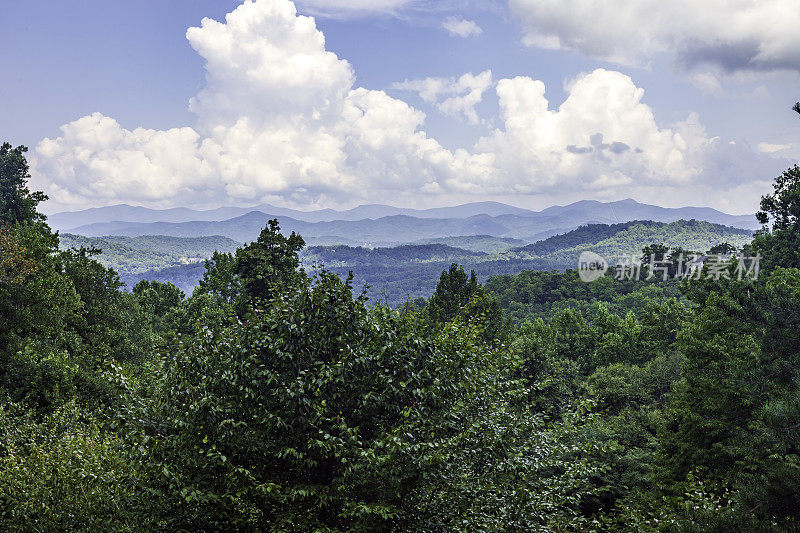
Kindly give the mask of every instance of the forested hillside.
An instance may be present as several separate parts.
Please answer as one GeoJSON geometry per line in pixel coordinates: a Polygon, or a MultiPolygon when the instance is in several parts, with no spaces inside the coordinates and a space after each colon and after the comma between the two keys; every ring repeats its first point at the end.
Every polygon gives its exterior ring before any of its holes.
{"type": "Polygon", "coordinates": [[[696,220],[682,220],[666,224],[650,221],[636,221],[612,225],[594,224],[583,226],[573,231],[559,235],[522,247],[515,248],[510,251],[521,256],[543,257],[557,255],[573,261],[583,251],[589,249],[598,253],[610,256],[621,254],[639,253],[644,245],[651,243],[660,243],[669,247],[702,253],[723,242],[727,242],[739,248],[752,240],[754,232],[696,220]]]}
{"type": "MultiPolygon", "coordinates": [[[[670,223],[642,221],[613,225],[590,225],[523,247],[514,247],[519,241],[480,236],[439,239],[430,244],[417,244],[383,248],[352,247],[344,245],[307,247],[299,252],[303,265],[310,267],[315,264],[322,265],[342,277],[347,277],[352,270],[356,287],[370,286],[368,293],[373,300],[380,299],[393,307],[401,306],[410,299],[431,297],[440,273],[454,262],[469,270],[474,270],[482,282],[493,276],[515,275],[525,270],[563,270],[577,267],[581,252],[588,250],[604,254],[610,262],[621,255],[637,255],[648,244],[659,243],[687,254],[708,252],[714,246],[727,243],[738,248],[752,240],[752,232],[699,221],[681,221],[670,223]]],[[[178,265],[146,272],[127,273],[123,264],[112,263],[108,265],[123,271],[122,279],[131,286],[144,279],[172,283],[189,294],[202,277],[204,269],[200,264],[178,265]]]]}
{"type": "Polygon", "coordinates": [[[234,251],[241,243],[219,236],[188,238],[157,236],[126,237],[122,236],[88,237],[70,234],[59,234],[59,245],[62,250],[73,248],[95,248],[101,252],[95,257],[102,265],[112,268],[122,276],[140,274],[150,271],[163,269],[180,265],[202,262],[212,256],[215,251],[226,252],[234,251]]]}
{"type": "MultiPolygon", "coordinates": [[[[0,150],[0,531],[794,531],[800,517],[800,220],[800,168],[795,166],[776,179],[773,193],[764,196],[758,218],[763,227],[746,246],[718,246],[721,257],[684,276],[676,246],[697,248],[712,241],[669,241],[676,228],[638,224],[612,234],[608,228],[590,228],[538,248],[553,253],[575,248],[586,231],[628,244],[620,235],[656,235],[640,253],[652,272],[663,261],[669,280],[645,275],[616,280],[613,270],[594,282],[581,281],[576,272],[518,272],[481,283],[478,275],[453,263],[441,269],[438,262],[486,256],[435,244],[419,250],[315,249],[306,253],[387,267],[394,260],[439,266],[432,296],[402,306],[370,305],[351,279],[301,262],[305,241],[271,219],[255,241],[229,252],[214,252],[191,296],[169,283],[142,281],[125,293],[117,273],[98,262],[90,249],[63,249],[37,207],[47,197],[26,187],[29,176],[24,147],[1,146],[0,150]]],[[[702,226],[702,235],[723,229],[702,226]]]]}

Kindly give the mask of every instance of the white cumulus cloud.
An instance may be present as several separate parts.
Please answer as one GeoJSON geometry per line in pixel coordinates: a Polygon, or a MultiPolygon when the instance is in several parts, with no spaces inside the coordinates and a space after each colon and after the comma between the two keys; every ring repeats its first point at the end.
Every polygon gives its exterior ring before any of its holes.
{"type": "Polygon", "coordinates": [[[459,17],[451,16],[444,20],[443,24],[443,28],[448,31],[451,35],[465,38],[482,34],[483,32],[482,28],[475,22],[471,20],[467,20],[459,17]]]}
{"type": "Polygon", "coordinates": [[[703,64],[712,65],[726,71],[800,69],[800,11],[796,0],[672,0],[638,0],[634,2],[623,0],[509,0],[510,8],[524,23],[526,44],[551,49],[573,50],[588,56],[628,65],[645,63],[656,53],[667,51],[676,53],[680,62],[689,67],[703,64]]]}
{"type": "Polygon", "coordinates": [[[197,114],[197,126],[165,131],[123,129],[114,119],[96,113],[62,126],[60,137],[40,141],[34,162],[37,178],[58,202],[87,205],[123,201],[152,205],[230,203],[249,203],[278,198],[294,204],[332,203],[336,204],[390,196],[398,198],[434,190],[438,179],[454,178],[454,172],[479,172],[477,166],[464,163],[472,155],[450,153],[420,130],[426,115],[382,92],[353,87],[354,75],[350,64],[325,49],[324,37],[310,17],[298,16],[293,3],[287,0],[261,0],[244,3],[227,16],[224,23],[204,18],[200,27],[187,30],[188,42],[205,59],[206,85],[190,103],[190,109],[197,114]]]}
{"type": "Polygon", "coordinates": [[[492,73],[490,69],[476,75],[467,73],[457,78],[429,78],[414,80],[407,80],[393,84],[393,88],[418,93],[425,102],[434,106],[445,115],[466,119],[470,124],[478,124],[480,120],[474,107],[482,101],[484,93],[492,86],[492,73]]]}
{"type": "MultiPolygon", "coordinates": [[[[779,162],[775,157],[757,152],[741,142],[733,144],[708,136],[694,114],[679,124],[659,125],[639,86],[622,73],[600,69],[578,77],[567,86],[568,98],[557,107],[545,97],[544,83],[527,77],[499,80],[496,85],[502,125],[472,147],[448,150],[424,131],[425,113],[383,92],[356,86],[352,65],[326,49],[324,36],[310,17],[299,16],[290,0],[245,1],[221,22],[208,19],[186,32],[189,42],[205,61],[206,83],[189,105],[198,118],[194,126],[164,130],[126,129],[115,120],[96,112],[62,126],[60,136],[41,140],[32,156],[33,185],[44,190],[61,209],[126,202],[157,207],[180,205],[204,207],[226,204],[249,205],[265,201],[297,206],[347,206],[367,202],[390,202],[397,205],[438,204],[477,198],[516,198],[521,194],[628,196],[640,186],[657,192],[665,187],[679,188],[694,199],[698,190],[711,191],[705,202],[727,200],[763,173],[764,161],[779,162]]],[[[479,124],[476,106],[493,83],[491,70],[474,75],[406,81],[398,86],[414,92],[446,114],[479,124]]]]}
{"type": "Polygon", "coordinates": [[[504,127],[477,142],[478,151],[493,154],[499,179],[519,192],[537,192],[579,188],[591,190],[603,190],[631,185],[635,182],[662,183],[686,183],[699,175],[702,169],[694,162],[695,155],[704,150],[709,142],[702,131],[687,129],[683,132],[659,127],[650,108],[642,102],[644,91],[636,86],[629,77],[617,72],[599,69],[574,81],[569,87],[569,96],[558,109],[551,111],[543,83],[526,77],[500,80],[497,87],[504,127]]]}

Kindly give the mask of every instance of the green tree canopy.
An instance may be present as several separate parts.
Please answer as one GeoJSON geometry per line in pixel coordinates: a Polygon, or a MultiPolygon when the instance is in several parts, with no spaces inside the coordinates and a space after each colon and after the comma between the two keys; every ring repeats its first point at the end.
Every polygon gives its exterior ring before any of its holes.
{"type": "Polygon", "coordinates": [[[726,242],[714,246],[707,251],[708,255],[721,256],[729,256],[735,254],[738,248],[726,242]]]}
{"type": "Polygon", "coordinates": [[[793,267],[800,267],[800,168],[796,165],[776,178],[774,184],[774,192],[761,198],[760,210],[757,214],[758,221],[762,224],[772,224],[760,231],[753,243],[753,249],[763,256],[762,270],[771,270],[778,266],[793,267]]]}
{"type": "Polygon", "coordinates": [[[162,317],[181,304],[185,297],[184,293],[170,282],[164,283],[155,281],[143,280],[132,287],[132,293],[138,297],[140,303],[148,312],[154,316],[162,317]]]}
{"type": "Polygon", "coordinates": [[[288,238],[281,234],[278,221],[274,219],[269,221],[267,226],[261,232],[257,240],[237,251],[234,272],[242,281],[242,286],[245,297],[250,301],[261,300],[268,300],[286,286],[295,284],[306,275],[299,268],[299,261],[298,254],[305,244],[304,240],[293,232],[288,238]]]}
{"type": "Polygon", "coordinates": [[[435,320],[442,323],[449,321],[455,318],[464,306],[475,296],[484,294],[474,271],[468,276],[461,266],[452,263],[447,271],[442,272],[435,291],[429,300],[427,308],[430,316],[435,320]]]}
{"type": "Polygon", "coordinates": [[[39,203],[46,200],[47,196],[40,192],[30,192],[27,186],[27,182],[30,178],[29,167],[24,154],[28,149],[24,146],[12,147],[11,143],[5,142],[0,147],[0,223],[22,223],[43,220],[44,216],[37,212],[36,208],[39,203]]]}
{"type": "Polygon", "coordinates": [[[197,289],[198,294],[212,294],[236,310],[237,314],[241,317],[275,296],[288,287],[297,285],[305,279],[305,273],[299,268],[300,262],[298,254],[305,244],[303,238],[293,232],[287,237],[281,234],[279,222],[273,218],[261,232],[257,240],[237,250],[235,254],[215,252],[210,260],[206,260],[206,269],[197,289]]]}

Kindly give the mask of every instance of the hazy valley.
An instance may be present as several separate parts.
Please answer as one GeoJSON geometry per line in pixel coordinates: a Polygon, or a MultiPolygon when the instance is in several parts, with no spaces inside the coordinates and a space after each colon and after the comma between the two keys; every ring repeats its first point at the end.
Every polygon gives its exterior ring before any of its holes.
{"type": "Polygon", "coordinates": [[[658,243],[702,253],[725,241],[737,247],[751,240],[755,217],[729,215],[707,208],[669,209],[627,201],[608,203],[589,201],[532,212],[498,203],[481,203],[420,211],[379,206],[364,206],[343,212],[328,210],[313,212],[290,211],[268,207],[270,212],[233,208],[204,212],[180,209],[162,211],[122,206],[53,215],[49,222],[62,230],[62,248],[92,246],[104,251],[97,260],[117,271],[130,288],[142,279],[173,283],[189,294],[203,276],[205,261],[216,251],[229,252],[255,239],[268,220],[277,217],[283,233],[297,232],[307,243],[300,256],[307,270],[322,266],[345,278],[352,270],[356,287],[369,286],[369,297],[397,306],[410,299],[431,296],[441,272],[454,262],[476,273],[482,282],[494,275],[512,275],[524,270],[576,269],[579,253],[588,250],[608,256],[638,253],[647,244],[658,243]],[[241,210],[247,213],[224,220],[184,220],[198,217],[211,218],[235,214],[241,210]],[[368,214],[376,218],[355,219],[368,214]]]}

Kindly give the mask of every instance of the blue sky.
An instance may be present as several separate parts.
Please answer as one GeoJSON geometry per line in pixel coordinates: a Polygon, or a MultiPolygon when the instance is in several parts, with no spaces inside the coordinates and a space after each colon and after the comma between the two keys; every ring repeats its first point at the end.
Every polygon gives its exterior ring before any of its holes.
{"type": "Polygon", "coordinates": [[[199,0],[67,3],[52,1],[9,4],[0,20],[0,68],[8,74],[0,88],[0,124],[7,140],[30,147],[35,185],[51,195],[47,211],[123,203],[156,207],[238,205],[268,202],[295,207],[345,207],[368,202],[415,206],[446,205],[489,198],[534,208],[586,198],[608,200],[628,198],[664,205],[708,205],[732,212],[752,212],[774,176],[800,157],[800,120],[788,109],[800,97],[798,41],[800,10],[791,0],[741,4],[737,9],[720,0],[701,5],[679,0],[685,21],[655,4],[631,11],[623,1],[546,0],[474,1],[352,0],[260,0],[255,3],[199,0]],[[204,16],[222,23],[201,25],[204,16]],[[199,28],[187,39],[187,27],[199,28]]]}

